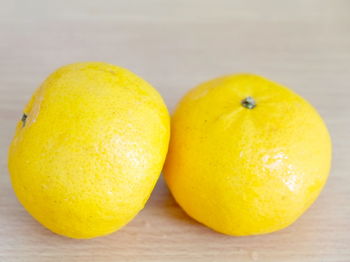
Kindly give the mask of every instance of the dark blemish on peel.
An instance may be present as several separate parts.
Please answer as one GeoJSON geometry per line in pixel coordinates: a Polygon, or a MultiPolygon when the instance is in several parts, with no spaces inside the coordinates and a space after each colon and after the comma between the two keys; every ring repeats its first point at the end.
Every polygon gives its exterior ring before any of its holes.
{"type": "Polygon", "coordinates": [[[23,114],[21,119],[22,123],[22,127],[24,127],[26,123],[26,120],[28,116],[24,113],[23,114]]]}

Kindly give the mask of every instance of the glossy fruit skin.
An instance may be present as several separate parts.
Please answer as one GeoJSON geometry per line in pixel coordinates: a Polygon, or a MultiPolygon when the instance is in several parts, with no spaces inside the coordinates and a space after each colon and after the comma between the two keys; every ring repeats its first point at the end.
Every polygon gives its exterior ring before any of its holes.
{"type": "Polygon", "coordinates": [[[172,131],[169,150],[164,169],[165,179],[172,194],[180,206],[192,217],[201,223],[221,233],[237,236],[263,234],[279,230],[291,224],[315,201],[326,181],[329,173],[331,161],[331,140],[325,124],[314,108],[301,97],[285,87],[257,75],[242,74],[221,77],[202,84],[188,92],[178,105],[172,118],[172,131]],[[246,97],[252,97],[257,105],[250,110],[241,104],[246,97]]]}
{"type": "Polygon", "coordinates": [[[9,150],[9,169],[13,187],[18,198],[27,211],[42,224],[55,233],[73,238],[91,238],[108,234],[117,230],[130,221],[144,206],[160,174],[167,152],[170,133],[170,118],[166,107],[161,97],[153,87],[130,71],[113,65],[97,62],[86,62],[64,66],[49,76],[36,92],[24,110],[25,117],[18,123],[15,135],[9,150]]]}

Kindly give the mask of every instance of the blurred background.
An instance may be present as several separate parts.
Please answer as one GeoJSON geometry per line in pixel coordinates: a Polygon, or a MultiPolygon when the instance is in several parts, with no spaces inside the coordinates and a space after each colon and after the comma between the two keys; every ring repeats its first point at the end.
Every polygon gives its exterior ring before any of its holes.
{"type": "Polygon", "coordinates": [[[216,1],[200,0],[137,0],[119,1],[111,0],[89,1],[75,0],[43,1],[0,0],[0,261],[105,261],[116,259],[127,261],[234,261],[235,257],[241,261],[350,261],[350,178],[348,174],[350,149],[349,135],[350,131],[350,89],[349,85],[350,65],[350,0],[301,0],[289,1],[267,0],[216,1]],[[289,87],[309,100],[319,111],[330,129],[334,145],[334,160],[330,180],[318,201],[299,221],[286,230],[262,237],[232,238],[215,233],[188,218],[174,202],[161,179],[150,201],[138,217],[122,230],[110,236],[89,241],[76,241],[53,235],[34,221],[17,202],[10,185],[7,169],[7,151],[16,123],[21,116],[22,109],[34,90],[57,67],[77,61],[104,61],[127,68],[144,78],[157,88],[171,111],[184,93],[199,83],[221,75],[242,72],[249,72],[263,75],[289,87]]]}
{"type": "MultiPolygon", "coordinates": [[[[0,12],[2,89],[9,81],[14,89],[24,84],[29,95],[47,75],[58,67],[71,62],[96,60],[110,62],[130,69],[143,77],[157,87],[167,101],[169,107],[173,108],[175,103],[184,92],[198,83],[223,74],[239,72],[250,72],[264,75],[281,82],[308,96],[308,85],[319,85],[319,92],[335,94],[330,86],[319,84],[326,82],[338,85],[342,75],[349,73],[350,23],[350,2],[345,0],[315,1],[302,0],[298,1],[190,1],[186,0],[164,1],[156,0],[144,1],[140,0],[118,1],[111,0],[91,1],[64,0],[60,1],[2,1],[0,12]]],[[[24,101],[29,98],[21,94],[24,101]]]]}

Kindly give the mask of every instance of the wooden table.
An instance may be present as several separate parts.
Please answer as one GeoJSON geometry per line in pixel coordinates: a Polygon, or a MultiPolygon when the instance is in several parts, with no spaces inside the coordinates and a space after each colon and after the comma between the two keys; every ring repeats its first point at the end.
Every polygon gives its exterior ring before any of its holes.
{"type": "Polygon", "coordinates": [[[111,0],[91,1],[21,1],[1,0],[0,5],[0,210],[0,261],[202,261],[350,261],[350,46],[350,1],[245,1],[191,1],[187,0],[115,1],[111,0]],[[7,149],[23,107],[33,91],[51,71],[67,63],[91,60],[105,61],[131,69],[157,87],[171,110],[183,94],[198,83],[220,75],[237,72],[251,72],[263,75],[288,86],[306,98],[317,108],[329,127],[333,139],[334,155],[331,175],[326,187],[317,201],[296,223],[284,230],[268,235],[248,237],[230,237],[216,233],[190,219],[173,200],[161,178],[145,208],[132,222],[118,232],[106,237],[89,240],[74,240],[58,236],[45,229],[30,217],[17,201],[10,185],[7,168],[7,149]]]}

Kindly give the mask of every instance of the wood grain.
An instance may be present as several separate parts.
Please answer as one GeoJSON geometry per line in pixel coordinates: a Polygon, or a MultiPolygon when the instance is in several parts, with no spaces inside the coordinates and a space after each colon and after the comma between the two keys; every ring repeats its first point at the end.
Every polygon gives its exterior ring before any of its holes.
{"type": "Polygon", "coordinates": [[[350,261],[350,160],[350,85],[350,1],[331,0],[327,1],[202,1],[163,1],[159,0],[143,1],[114,1],[110,0],[92,1],[27,1],[1,0],[0,5],[0,224],[0,261],[318,261],[350,261]],[[331,176],[324,191],[314,205],[295,224],[284,230],[269,235],[248,237],[230,237],[216,233],[190,219],[175,203],[161,178],[145,208],[131,223],[118,232],[106,237],[89,240],[72,240],[55,235],[42,227],[29,216],[17,201],[10,185],[7,168],[7,151],[16,123],[21,116],[21,110],[34,90],[48,74],[61,65],[77,61],[92,61],[106,61],[129,68],[156,86],[171,110],[183,94],[198,83],[223,74],[238,72],[251,72],[263,75],[288,86],[309,100],[319,111],[324,118],[332,135],[334,150],[331,176]]]}

